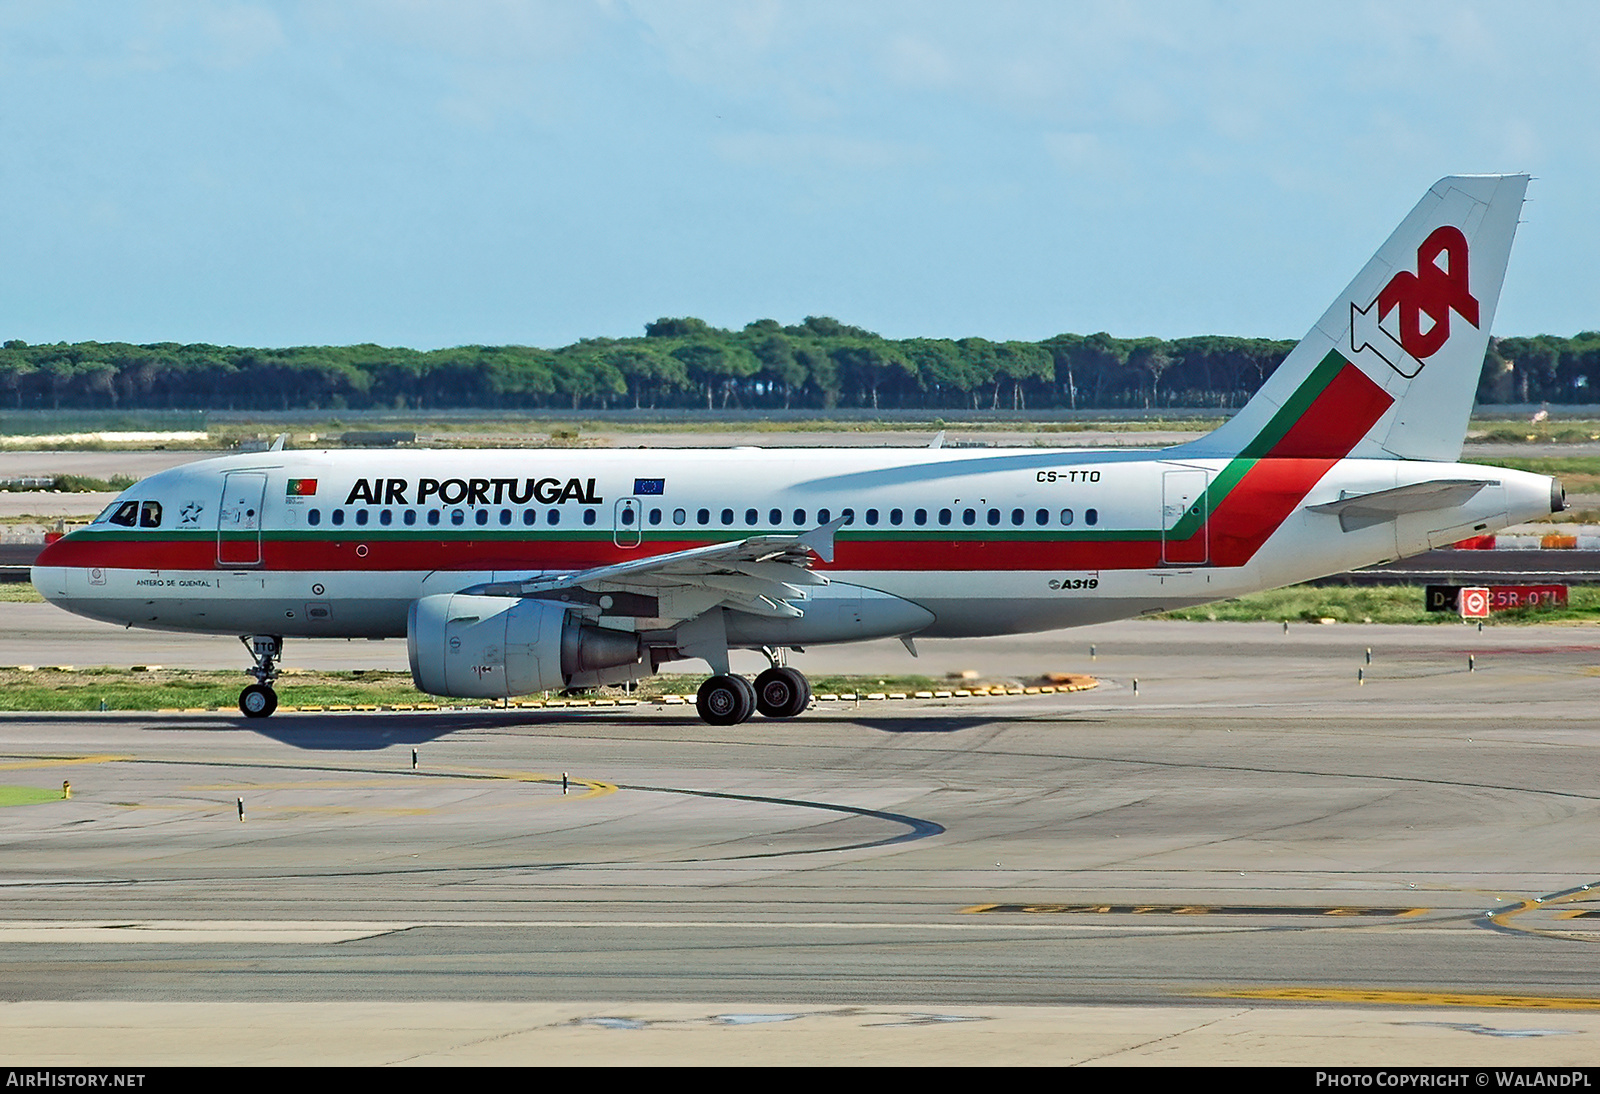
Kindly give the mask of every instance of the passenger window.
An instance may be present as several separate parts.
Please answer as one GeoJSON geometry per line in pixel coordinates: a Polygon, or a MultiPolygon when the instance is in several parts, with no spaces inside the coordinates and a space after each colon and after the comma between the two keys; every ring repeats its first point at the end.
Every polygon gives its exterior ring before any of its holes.
{"type": "Polygon", "coordinates": [[[475,517],[476,523],[481,526],[487,525],[489,518],[489,514],[487,510],[475,510],[475,517]]]}
{"type": "Polygon", "coordinates": [[[963,511],[962,519],[964,524],[969,526],[974,524],[976,519],[976,512],[972,509],[967,509],[963,511]]]}
{"type": "Polygon", "coordinates": [[[631,526],[634,522],[635,516],[634,511],[630,506],[622,509],[619,515],[619,520],[622,525],[627,526],[631,526]]]}
{"type": "Polygon", "coordinates": [[[853,508],[846,508],[841,511],[841,515],[846,525],[853,525],[855,515],[853,508]]]}
{"type": "Polygon", "coordinates": [[[440,524],[441,518],[441,512],[438,510],[429,510],[427,518],[427,523],[431,526],[436,526],[440,524]]]}
{"type": "Polygon", "coordinates": [[[392,511],[386,509],[379,512],[379,524],[386,526],[391,525],[393,520],[393,515],[392,511]]]}
{"type": "Polygon", "coordinates": [[[918,508],[914,514],[914,524],[918,526],[926,525],[928,516],[927,510],[918,508]]]}
{"type": "Polygon", "coordinates": [[[795,525],[803,527],[807,525],[806,510],[802,509],[796,509],[793,514],[795,525]]]}
{"type": "Polygon", "coordinates": [[[940,509],[938,516],[938,523],[943,526],[947,526],[951,523],[952,517],[952,511],[949,509],[940,509]]]}
{"type": "Polygon", "coordinates": [[[584,509],[583,521],[585,525],[594,525],[596,522],[596,511],[592,509],[584,509]]]}
{"type": "Polygon", "coordinates": [[[1063,509],[1060,514],[1060,523],[1063,525],[1072,525],[1074,517],[1072,509],[1063,509]]]}
{"type": "Polygon", "coordinates": [[[452,525],[459,526],[465,523],[465,512],[460,509],[451,510],[451,521],[452,525]]]}
{"type": "Polygon", "coordinates": [[[503,526],[508,526],[512,523],[513,515],[511,510],[507,509],[501,509],[499,516],[499,523],[503,526]]]}
{"type": "Polygon", "coordinates": [[[530,509],[524,509],[522,516],[522,521],[525,526],[532,526],[536,524],[537,518],[537,511],[530,509]]]}
{"type": "Polygon", "coordinates": [[[152,501],[142,503],[140,518],[140,527],[154,528],[160,526],[162,511],[160,503],[152,501]]]}
{"type": "Polygon", "coordinates": [[[756,509],[752,508],[745,511],[745,522],[747,526],[753,526],[758,523],[759,515],[756,509]]]}
{"type": "Polygon", "coordinates": [[[1090,508],[1085,511],[1085,523],[1092,526],[1098,524],[1098,513],[1096,509],[1090,508]]]}
{"type": "Polygon", "coordinates": [[[824,525],[830,522],[830,510],[825,508],[817,511],[817,520],[820,525],[824,525]]]}
{"type": "Polygon", "coordinates": [[[987,521],[990,526],[996,526],[1000,524],[1001,518],[1000,510],[991,508],[987,513],[987,521]]]}
{"type": "Polygon", "coordinates": [[[687,512],[683,509],[679,508],[674,510],[672,519],[675,525],[682,525],[686,523],[687,519],[687,512]]]}
{"type": "Polygon", "coordinates": [[[1026,515],[1023,509],[1013,509],[1011,516],[1011,522],[1013,526],[1020,526],[1024,524],[1026,515]]]}
{"type": "Polygon", "coordinates": [[[1049,519],[1050,515],[1048,510],[1044,509],[1040,509],[1035,513],[1036,524],[1040,526],[1045,526],[1049,524],[1049,519]]]}
{"type": "Polygon", "coordinates": [[[359,526],[365,526],[369,520],[369,511],[363,509],[355,510],[355,523],[359,526]]]}
{"type": "Polygon", "coordinates": [[[698,524],[703,526],[710,524],[710,510],[703,508],[698,510],[696,515],[698,524]]]}
{"type": "Polygon", "coordinates": [[[308,511],[307,518],[308,525],[316,526],[320,524],[321,520],[321,514],[319,509],[313,508],[308,511]]]}
{"type": "Polygon", "coordinates": [[[877,525],[879,520],[879,513],[877,509],[873,508],[867,510],[864,516],[865,523],[869,525],[877,525]]]}
{"type": "Polygon", "coordinates": [[[658,508],[652,508],[649,512],[648,520],[649,524],[653,526],[661,524],[663,516],[662,510],[658,508]]]}
{"type": "Polygon", "coordinates": [[[901,525],[903,521],[903,511],[897,508],[891,510],[889,516],[889,523],[896,526],[901,525]]]}
{"type": "Polygon", "coordinates": [[[342,526],[345,522],[345,512],[341,509],[334,509],[331,515],[331,523],[337,526],[342,526]]]}
{"type": "Polygon", "coordinates": [[[417,516],[416,511],[408,509],[402,512],[403,523],[408,526],[412,526],[416,524],[417,516]]]}
{"type": "Polygon", "coordinates": [[[782,524],[782,510],[774,508],[769,513],[769,523],[775,526],[782,524]]]}
{"type": "Polygon", "coordinates": [[[554,526],[559,524],[561,513],[559,509],[553,508],[547,511],[546,519],[548,525],[554,526]]]}
{"type": "Polygon", "coordinates": [[[137,525],[139,503],[135,501],[130,501],[122,504],[113,515],[109,518],[111,523],[129,527],[133,527],[137,525]]]}

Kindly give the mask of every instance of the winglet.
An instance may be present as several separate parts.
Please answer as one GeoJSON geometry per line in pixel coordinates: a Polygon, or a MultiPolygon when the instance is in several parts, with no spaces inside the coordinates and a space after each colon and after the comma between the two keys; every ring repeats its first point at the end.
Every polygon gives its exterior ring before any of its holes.
{"type": "Polygon", "coordinates": [[[841,517],[799,536],[797,542],[814,553],[825,562],[832,563],[834,558],[834,537],[838,529],[846,523],[847,518],[841,517]]]}

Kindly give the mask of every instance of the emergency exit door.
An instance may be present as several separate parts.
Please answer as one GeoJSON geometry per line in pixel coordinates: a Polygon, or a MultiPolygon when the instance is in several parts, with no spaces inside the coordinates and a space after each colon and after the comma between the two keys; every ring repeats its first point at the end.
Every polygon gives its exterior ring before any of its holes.
{"type": "Polygon", "coordinates": [[[219,566],[257,566],[263,561],[261,540],[263,507],[267,476],[260,472],[232,472],[225,477],[218,519],[217,562],[219,566]]]}
{"type": "Polygon", "coordinates": [[[614,544],[622,548],[634,548],[640,545],[642,534],[642,504],[637,498],[627,497],[616,502],[614,514],[614,544]]]}
{"type": "Polygon", "coordinates": [[[1209,527],[1206,491],[1209,474],[1199,468],[1163,471],[1162,542],[1162,562],[1171,565],[1203,565],[1209,561],[1209,527]]]}

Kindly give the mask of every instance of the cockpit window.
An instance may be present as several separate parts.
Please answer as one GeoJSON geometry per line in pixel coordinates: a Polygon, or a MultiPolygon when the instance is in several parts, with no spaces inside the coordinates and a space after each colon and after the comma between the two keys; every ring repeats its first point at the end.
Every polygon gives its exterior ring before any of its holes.
{"type": "Polygon", "coordinates": [[[142,503],[140,514],[140,526],[147,528],[159,527],[161,523],[162,508],[159,502],[147,501],[142,503]]]}
{"type": "Polygon", "coordinates": [[[135,526],[138,521],[139,503],[135,501],[128,501],[122,503],[109,518],[111,523],[129,527],[135,526]]]}

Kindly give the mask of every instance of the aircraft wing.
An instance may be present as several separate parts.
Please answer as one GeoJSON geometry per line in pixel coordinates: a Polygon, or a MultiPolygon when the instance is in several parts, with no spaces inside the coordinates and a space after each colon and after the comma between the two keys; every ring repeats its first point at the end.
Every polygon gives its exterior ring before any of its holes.
{"type": "Polygon", "coordinates": [[[1461,506],[1485,487],[1496,483],[1489,481],[1440,479],[1340,499],[1333,502],[1305,507],[1310,512],[1339,516],[1342,531],[1349,532],[1394,519],[1402,514],[1461,506]]]}
{"type": "Polygon", "coordinates": [[[482,591],[493,594],[539,597],[566,589],[582,589],[594,593],[635,593],[657,598],[659,618],[687,620],[719,606],[772,618],[797,618],[804,613],[792,601],[806,599],[805,587],[827,584],[829,579],[810,568],[814,558],[832,562],[835,531],[846,522],[841,518],[800,535],[758,535],[735,541],[656,555],[567,574],[542,576],[523,582],[485,587],[482,591]]]}

